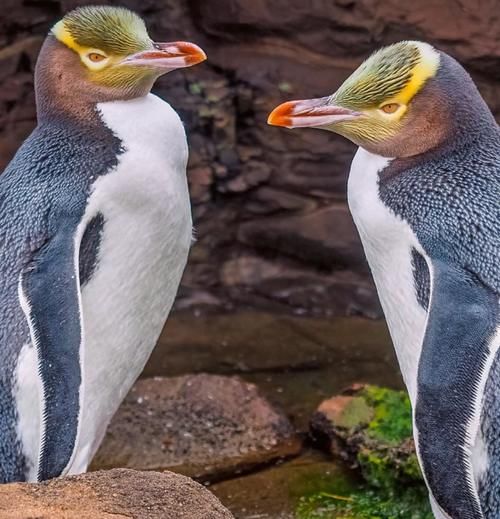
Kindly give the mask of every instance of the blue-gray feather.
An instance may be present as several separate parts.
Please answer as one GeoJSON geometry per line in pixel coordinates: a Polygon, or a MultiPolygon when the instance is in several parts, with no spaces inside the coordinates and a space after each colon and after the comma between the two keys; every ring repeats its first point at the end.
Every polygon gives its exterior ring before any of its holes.
{"type": "MultiPolygon", "coordinates": [[[[460,453],[465,441],[465,427],[472,414],[474,399],[492,335],[500,322],[498,303],[500,288],[500,133],[488,112],[476,127],[467,127],[468,121],[464,121],[464,133],[455,140],[417,160],[397,160],[388,168],[399,168],[398,174],[381,175],[380,196],[385,203],[411,226],[436,271],[439,292],[431,297],[428,328],[419,367],[416,425],[424,429],[424,470],[427,461],[428,476],[436,476],[432,486],[436,499],[453,518],[476,518],[477,513],[465,476],[465,455],[460,453]],[[439,473],[431,468],[432,463],[446,469],[447,478],[439,480],[439,473]],[[455,453],[456,457],[440,455],[435,446],[447,447],[449,453],[455,453]],[[452,282],[452,272],[461,272],[460,281],[452,282]],[[448,405],[454,402],[455,416],[447,414],[448,405]],[[468,310],[472,308],[479,312],[473,320],[468,310]],[[432,409],[440,399],[442,409],[432,409]],[[476,331],[471,343],[468,333],[476,331]]],[[[498,517],[500,489],[500,397],[500,361],[497,357],[491,370],[484,395],[481,422],[490,464],[479,490],[482,509],[487,518],[498,517]]],[[[426,309],[429,290],[429,273],[427,267],[413,254],[416,293],[420,304],[426,309]]]]}
{"type": "MultiPolygon", "coordinates": [[[[121,143],[100,121],[96,115],[95,119],[84,123],[68,119],[53,120],[37,127],[19,150],[0,178],[0,296],[2,300],[0,307],[0,352],[2,359],[0,366],[0,437],[2,447],[0,451],[0,482],[21,481],[26,478],[26,463],[16,430],[18,418],[14,398],[16,389],[14,377],[18,357],[23,345],[30,343],[29,328],[18,298],[18,285],[21,273],[29,273],[45,247],[55,239],[63,241],[73,239],[76,228],[84,213],[92,182],[100,175],[107,173],[117,162],[121,149],[121,143]]],[[[52,351],[53,355],[70,353],[65,344],[54,345],[61,350],[52,351]]],[[[45,381],[49,386],[57,384],[57,379],[45,381]]],[[[51,298],[56,295],[49,290],[45,297],[51,298]]],[[[51,316],[38,315],[38,319],[51,318],[51,316]]],[[[26,295],[29,300],[30,295],[28,286],[26,295]]],[[[72,319],[78,320],[78,315],[73,315],[72,319]]],[[[66,256],[63,261],[71,261],[66,256]]]]}

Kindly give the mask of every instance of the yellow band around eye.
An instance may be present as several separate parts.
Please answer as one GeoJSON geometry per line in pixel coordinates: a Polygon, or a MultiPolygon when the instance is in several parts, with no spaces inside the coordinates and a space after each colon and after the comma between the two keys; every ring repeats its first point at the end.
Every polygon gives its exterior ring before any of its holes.
{"type": "Polygon", "coordinates": [[[106,54],[100,50],[82,46],[77,43],[65,26],[63,21],[59,21],[51,30],[52,34],[62,43],[74,51],[79,55],[81,60],[89,69],[94,71],[102,69],[105,65],[105,61],[107,58],[106,54]],[[95,61],[89,58],[89,54],[97,54],[103,56],[103,60],[99,60],[95,61]]]}

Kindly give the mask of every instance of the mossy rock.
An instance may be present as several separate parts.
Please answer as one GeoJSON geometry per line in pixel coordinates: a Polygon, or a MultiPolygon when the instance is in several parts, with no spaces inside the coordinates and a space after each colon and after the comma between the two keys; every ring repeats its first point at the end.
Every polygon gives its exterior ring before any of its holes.
{"type": "Polygon", "coordinates": [[[412,438],[412,416],[410,402],[406,393],[376,386],[357,385],[350,388],[340,395],[325,401],[320,405],[311,422],[311,431],[314,438],[326,445],[330,452],[348,461],[350,465],[359,468],[364,482],[347,490],[343,481],[332,481],[328,491],[322,491],[303,496],[297,508],[296,515],[298,519],[433,519],[428,499],[428,493],[422,478],[412,438]]]}
{"type": "Polygon", "coordinates": [[[321,441],[334,455],[339,455],[360,469],[367,482],[376,487],[391,489],[396,484],[411,484],[422,480],[412,436],[412,419],[410,402],[405,392],[367,385],[358,385],[350,388],[340,395],[325,401],[320,405],[311,422],[311,429],[313,436],[321,441]]]}

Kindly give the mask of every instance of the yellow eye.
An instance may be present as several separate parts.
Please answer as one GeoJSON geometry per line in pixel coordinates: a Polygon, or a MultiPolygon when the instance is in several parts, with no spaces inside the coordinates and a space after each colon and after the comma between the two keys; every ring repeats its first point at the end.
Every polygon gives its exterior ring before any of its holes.
{"type": "Polygon", "coordinates": [[[106,56],[103,55],[96,52],[92,52],[87,55],[87,56],[90,61],[96,63],[100,62],[106,59],[106,56]]]}
{"type": "Polygon", "coordinates": [[[380,109],[385,113],[390,114],[394,113],[399,109],[400,105],[397,103],[390,103],[383,105],[380,109]]]}

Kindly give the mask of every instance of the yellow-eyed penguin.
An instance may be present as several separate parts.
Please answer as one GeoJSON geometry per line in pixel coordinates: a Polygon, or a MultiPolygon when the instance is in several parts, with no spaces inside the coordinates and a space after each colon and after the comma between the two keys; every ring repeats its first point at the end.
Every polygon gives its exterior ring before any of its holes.
{"type": "Polygon", "coordinates": [[[500,309],[500,133],[495,119],[466,71],[453,58],[423,42],[404,41],[379,50],[360,66],[334,94],[324,98],[283,103],[271,113],[268,123],[291,128],[316,127],[339,133],[360,146],[351,166],[348,184],[348,199],[375,281],[413,407],[414,435],[421,467],[430,492],[433,511],[437,518],[467,519],[500,518],[500,309]]]}
{"type": "Polygon", "coordinates": [[[128,9],[107,7],[81,7],[69,13],[52,28],[43,45],[36,65],[35,82],[38,124],[0,177],[0,329],[0,482],[39,480],[85,471],[102,438],[109,421],[149,357],[173,303],[190,246],[192,226],[186,175],[188,150],[184,128],[176,112],[167,103],[149,92],[157,77],[171,70],[192,65],[207,58],[198,46],[186,42],[156,43],[151,40],[142,19],[128,9]]]}

